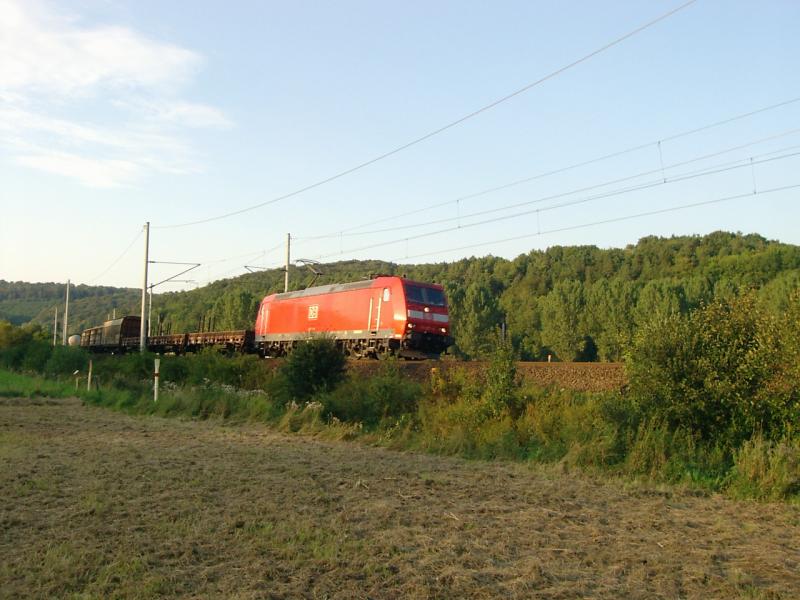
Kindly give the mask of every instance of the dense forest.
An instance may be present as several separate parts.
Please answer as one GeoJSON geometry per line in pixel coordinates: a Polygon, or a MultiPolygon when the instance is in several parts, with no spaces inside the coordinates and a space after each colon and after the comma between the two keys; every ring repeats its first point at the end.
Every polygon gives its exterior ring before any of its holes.
{"type": "MultiPolygon", "coordinates": [[[[19,325],[33,320],[38,322],[51,324],[55,307],[63,311],[66,287],[65,282],[57,283],[41,283],[11,282],[0,279],[0,319],[19,325]]],[[[97,321],[102,310],[119,308],[123,310],[131,310],[136,300],[141,294],[140,290],[102,286],[72,285],[70,293],[71,302],[70,310],[74,317],[70,319],[76,327],[97,321]]]]}
{"type": "MultiPolygon", "coordinates": [[[[770,311],[785,311],[792,291],[800,287],[800,247],[764,239],[760,235],[717,232],[705,236],[647,237],[623,249],[601,249],[595,246],[552,247],[543,251],[535,250],[511,260],[495,257],[467,258],[448,263],[401,265],[376,261],[346,261],[322,265],[318,284],[362,279],[376,273],[403,274],[410,278],[441,283],[447,290],[457,345],[454,352],[466,357],[478,357],[488,352],[492,331],[504,330],[522,359],[541,360],[551,354],[555,360],[620,360],[636,329],[656,314],[688,313],[712,300],[756,289],[758,301],[770,311]]],[[[252,326],[258,301],[266,294],[283,290],[283,271],[273,270],[222,280],[195,290],[154,295],[152,325],[173,332],[207,329],[238,329],[252,326]]],[[[31,320],[47,325],[52,322],[54,306],[63,300],[64,284],[29,284],[0,281],[0,318],[19,323],[31,320]]],[[[106,319],[115,309],[117,314],[138,314],[138,290],[79,286],[72,292],[70,330],[75,332],[106,319]]],[[[314,276],[299,266],[290,271],[291,289],[305,288],[314,276]]]]}

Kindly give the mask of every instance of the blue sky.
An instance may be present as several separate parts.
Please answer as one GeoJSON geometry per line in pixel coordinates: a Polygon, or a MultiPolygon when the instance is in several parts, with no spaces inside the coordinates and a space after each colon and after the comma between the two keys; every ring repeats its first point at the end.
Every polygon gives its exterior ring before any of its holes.
{"type": "MultiPolygon", "coordinates": [[[[244,272],[243,264],[271,266],[281,262],[286,231],[297,238],[293,257],[326,260],[369,258],[423,262],[490,254],[508,257],[553,245],[625,246],[646,235],[701,234],[720,229],[758,233],[790,243],[800,243],[799,188],[765,193],[678,211],[586,227],[581,225],[748,193],[800,184],[800,103],[795,102],[692,135],[667,140],[675,134],[799,97],[800,3],[701,0],[613,48],[460,125],[371,166],[294,197],[227,219],[179,229],[162,227],[202,219],[267,201],[349,168],[436,129],[567,64],[680,4],[672,1],[560,2],[161,2],[0,0],[0,279],[138,286],[141,279],[141,238],[109,269],[149,219],[154,260],[203,262],[194,276],[199,283],[244,272]],[[637,151],[477,197],[454,201],[479,191],[662,139],[637,151]],[[396,216],[441,203],[438,208],[396,216]],[[469,226],[494,216],[495,222],[469,226]]],[[[154,277],[163,278],[175,271],[156,265],[154,277]]]]}

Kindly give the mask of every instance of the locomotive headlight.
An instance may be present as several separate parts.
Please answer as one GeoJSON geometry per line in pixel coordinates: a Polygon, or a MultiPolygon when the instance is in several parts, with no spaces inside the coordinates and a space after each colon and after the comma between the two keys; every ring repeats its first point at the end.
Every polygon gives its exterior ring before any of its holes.
{"type": "Polygon", "coordinates": [[[408,323],[407,326],[409,329],[413,329],[414,328],[414,324],[412,323],[408,323]]]}
{"type": "Polygon", "coordinates": [[[445,328],[441,328],[441,332],[443,333],[447,333],[447,329],[445,328]]]}

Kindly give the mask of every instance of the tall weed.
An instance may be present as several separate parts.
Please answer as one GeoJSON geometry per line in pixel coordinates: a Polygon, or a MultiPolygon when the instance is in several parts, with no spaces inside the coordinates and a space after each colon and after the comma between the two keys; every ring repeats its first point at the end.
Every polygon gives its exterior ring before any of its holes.
{"type": "Polygon", "coordinates": [[[765,500],[781,500],[800,497],[800,439],[785,439],[774,442],[766,440],[762,436],[757,436],[742,445],[735,455],[733,468],[730,475],[728,490],[734,496],[744,498],[753,498],[765,500]]]}

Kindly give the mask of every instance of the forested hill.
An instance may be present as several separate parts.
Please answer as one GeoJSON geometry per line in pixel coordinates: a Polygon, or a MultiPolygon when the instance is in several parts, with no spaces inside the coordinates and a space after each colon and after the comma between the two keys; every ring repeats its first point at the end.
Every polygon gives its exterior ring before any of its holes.
{"type": "MultiPolygon", "coordinates": [[[[624,249],[600,249],[594,246],[552,247],[544,251],[531,251],[512,260],[493,257],[470,258],[448,263],[400,265],[375,261],[347,261],[323,265],[319,284],[361,279],[375,273],[404,274],[413,279],[442,283],[447,288],[458,349],[467,356],[477,356],[486,351],[491,331],[500,328],[503,323],[523,358],[536,359],[551,353],[561,360],[617,360],[638,324],[660,312],[689,311],[711,299],[755,288],[763,305],[772,310],[783,310],[800,282],[800,247],[767,240],[761,236],[716,232],[708,235],[666,238],[648,237],[624,249]]],[[[252,327],[257,303],[265,294],[283,290],[283,271],[273,270],[222,280],[192,291],[155,295],[152,320],[175,332],[197,329],[201,322],[215,329],[252,327]]],[[[51,284],[24,284],[0,282],[0,318],[23,317],[37,311],[34,320],[43,324],[51,323],[54,303],[61,300],[64,287],[51,284]],[[52,294],[44,297],[45,288],[35,286],[53,286],[52,294]]],[[[103,321],[114,307],[118,313],[138,314],[138,291],[109,288],[86,288],[71,307],[71,331],[103,321]]],[[[293,267],[290,274],[291,289],[305,288],[313,277],[309,271],[293,267]]]]}
{"type": "MultiPolygon", "coordinates": [[[[53,313],[56,306],[63,312],[66,286],[65,282],[55,283],[41,283],[11,282],[0,279],[0,319],[7,320],[14,324],[22,324],[34,320],[51,323],[53,318],[53,313]]],[[[101,305],[111,310],[119,306],[127,306],[141,292],[133,289],[99,286],[75,285],[70,288],[71,310],[76,307],[76,325],[80,319],[81,305],[94,308],[85,317],[89,319],[96,319],[101,310],[95,307],[101,305]]]]}

